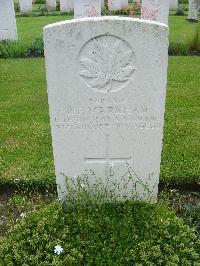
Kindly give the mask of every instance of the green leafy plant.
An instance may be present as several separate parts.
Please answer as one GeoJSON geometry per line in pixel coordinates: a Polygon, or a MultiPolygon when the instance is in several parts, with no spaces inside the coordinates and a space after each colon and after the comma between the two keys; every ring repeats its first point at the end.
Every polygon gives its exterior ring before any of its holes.
{"type": "Polygon", "coordinates": [[[44,0],[35,0],[35,4],[45,4],[47,2],[44,0]]]}
{"type": "Polygon", "coordinates": [[[188,0],[179,0],[179,4],[188,4],[188,0]]]}
{"type": "Polygon", "coordinates": [[[177,10],[176,8],[176,13],[174,13],[178,16],[184,16],[184,9],[182,8],[178,8],[177,10]]]}
{"type": "Polygon", "coordinates": [[[59,11],[60,11],[60,1],[58,0],[56,0],[56,10],[59,11]]]}
{"type": "Polygon", "coordinates": [[[19,12],[20,11],[20,7],[18,2],[14,2],[14,6],[15,12],[19,12]]]}
{"type": "Polygon", "coordinates": [[[127,8],[120,10],[116,11],[115,14],[118,15],[132,16],[137,16],[141,14],[141,7],[140,3],[138,3],[130,2],[127,8]]]}
{"type": "Polygon", "coordinates": [[[30,57],[36,57],[43,56],[44,54],[44,47],[43,38],[41,37],[37,37],[31,44],[27,51],[27,56],[30,57]]]}
{"type": "Polygon", "coordinates": [[[1,41],[3,42],[0,42],[0,58],[13,58],[26,57],[26,52],[24,46],[18,42],[5,41],[1,41]]]}
{"type": "Polygon", "coordinates": [[[189,55],[189,48],[187,44],[180,42],[170,42],[169,47],[169,52],[168,50],[169,55],[178,56],[176,55],[182,56],[189,55]]]}
{"type": "Polygon", "coordinates": [[[8,238],[1,242],[0,251],[0,262],[2,266],[13,265],[93,265],[193,265],[199,265],[199,242],[195,234],[194,230],[185,225],[181,219],[177,218],[174,214],[164,207],[159,205],[151,205],[146,203],[126,201],[117,203],[106,203],[100,206],[74,207],[65,209],[57,202],[45,207],[39,211],[33,211],[16,224],[9,233],[8,238]]]}
{"type": "Polygon", "coordinates": [[[196,27],[195,31],[192,36],[188,39],[188,44],[190,52],[195,55],[200,55],[200,23],[198,23],[196,27]]]}
{"type": "Polygon", "coordinates": [[[160,202],[162,202],[169,207],[174,209],[179,216],[183,218],[186,223],[190,226],[195,226],[197,231],[197,235],[198,235],[200,239],[200,193],[198,192],[184,193],[175,189],[165,189],[160,195],[160,202]]]}
{"type": "Polygon", "coordinates": [[[120,10],[114,11],[109,11],[108,9],[108,5],[106,4],[102,11],[104,13],[102,14],[109,15],[117,15],[132,16],[130,17],[135,16],[137,16],[141,14],[141,7],[140,3],[136,3],[132,1],[130,1],[128,7],[120,10]]]}
{"type": "Polygon", "coordinates": [[[22,191],[19,189],[6,201],[2,204],[0,204],[0,214],[1,212],[0,221],[0,235],[1,237],[5,235],[7,231],[12,226],[16,224],[16,222],[26,217],[27,214],[32,211],[41,209],[43,207],[47,204],[55,200],[56,196],[56,194],[54,191],[44,190],[42,194],[40,194],[33,186],[32,190],[28,190],[26,189],[22,191]]]}
{"type": "Polygon", "coordinates": [[[39,8],[40,14],[38,15],[43,16],[49,15],[48,14],[48,9],[46,4],[42,5],[41,4],[39,8]]]}
{"type": "Polygon", "coordinates": [[[200,238],[200,204],[199,202],[196,206],[189,203],[190,204],[186,204],[184,208],[185,212],[185,219],[187,223],[188,224],[193,226],[194,225],[195,225],[198,231],[199,236],[200,238]]]}

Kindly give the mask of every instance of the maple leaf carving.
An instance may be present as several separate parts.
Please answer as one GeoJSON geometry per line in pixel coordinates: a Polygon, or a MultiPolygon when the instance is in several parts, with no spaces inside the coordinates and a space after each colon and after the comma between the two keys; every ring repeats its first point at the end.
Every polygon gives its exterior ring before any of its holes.
{"type": "Polygon", "coordinates": [[[125,82],[128,81],[135,69],[135,67],[133,64],[133,52],[125,42],[118,38],[116,38],[117,41],[113,42],[112,45],[104,41],[104,42],[99,38],[92,41],[88,50],[88,55],[80,57],[80,64],[81,66],[80,75],[86,79],[90,87],[100,90],[109,92],[113,90],[113,86],[114,82],[120,85],[125,82]]]}

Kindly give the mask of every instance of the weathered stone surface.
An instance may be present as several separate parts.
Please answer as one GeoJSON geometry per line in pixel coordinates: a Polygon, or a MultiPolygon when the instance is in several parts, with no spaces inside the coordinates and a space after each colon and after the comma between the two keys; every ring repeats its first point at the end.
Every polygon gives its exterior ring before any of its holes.
{"type": "Polygon", "coordinates": [[[107,179],[111,188],[115,181],[119,185],[121,197],[125,196],[152,201],[156,200],[158,188],[162,144],[167,73],[168,43],[167,39],[168,27],[163,24],[144,20],[120,17],[103,17],[99,18],[89,18],[66,21],[50,25],[44,28],[44,37],[49,106],[55,166],[59,197],[63,199],[66,193],[65,176],[75,180],[77,175],[87,174],[90,183],[94,182],[94,176],[90,171],[94,171],[96,177],[100,178],[105,185],[107,179]]]}
{"type": "Polygon", "coordinates": [[[0,41],[4,40],[8,40],[13,41],[17,40],[17,32],[15,15],[14,8],[13,0],[0,0],[0,41]]]}
{"type": "Polygon", "coordinates": [[[75,0],[74,3],[74,18],[92,17],[96,17],[101,16],[101,0],[75,0]]]}
{"type": "Polygon", "coordinates": [[[60,11],[61,13],[68,12],[72,11],[74,8],[74,0],[60,0],[60,11]]]}
{"type": "Polygon", "coordinates": [[[32,11],[32,0],[19,0],[20,8],[20,13],[24,14],[25,13],[31,13],[32,11]]]}
{"type": "Polygon", "coordinates": [[[46,0],[47,9],[50,11],[56,10],[56,0],[46,0]]]}
{"type": "Polygon", "coordinates": [[[178,7],[178,0],[169,0],[169,8],[173,10],[177,9],[178,7]]]}
{"type": "Polygon", "coordinates": [[[169,7],[169,0],[142,0],[141,14],[141,18],[144,19],[149,20],[153,20],[159,22],[164,23],[168,25],[169,7]]]}

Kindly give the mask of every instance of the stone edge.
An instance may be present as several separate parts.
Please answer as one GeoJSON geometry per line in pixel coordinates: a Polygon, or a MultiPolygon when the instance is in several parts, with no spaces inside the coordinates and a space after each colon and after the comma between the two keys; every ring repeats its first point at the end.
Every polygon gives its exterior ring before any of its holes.
{"type": "Polygon", "coordinates": [[[106,16],[102,17],[88,17],[77,19],[64,20],[64,21],[53,23],[48,25],[43,28],[43,32],[45,32],[50,29],[52,29],[56,27],[62,26],[70,24],[76,24],[82,22],[88,22],[105,21],[111,21],[109,20],[116,21],[121,21],[136,22],[140,24],[145,24],[158,26],[163,28],[164,29],[168,30],[168,26],[166,24],[159,22],[148,20],[141,19],[137,18],[121,17],[115,16],[106,16]]]}

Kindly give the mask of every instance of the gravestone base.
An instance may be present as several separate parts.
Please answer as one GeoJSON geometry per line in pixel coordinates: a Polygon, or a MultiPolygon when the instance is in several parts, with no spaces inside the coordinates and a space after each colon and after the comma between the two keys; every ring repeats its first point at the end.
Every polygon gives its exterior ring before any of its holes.
{"type": "Polygon", "coordinates": [[[192,23],[198,23],[199,20],[197,19],[189,19],[187,18],[186,20],[192,23]]]}

